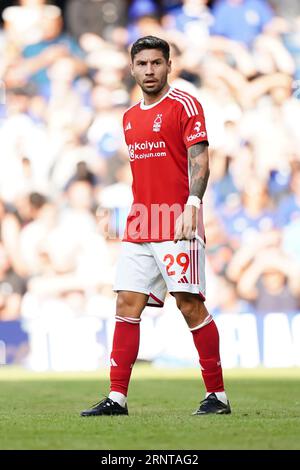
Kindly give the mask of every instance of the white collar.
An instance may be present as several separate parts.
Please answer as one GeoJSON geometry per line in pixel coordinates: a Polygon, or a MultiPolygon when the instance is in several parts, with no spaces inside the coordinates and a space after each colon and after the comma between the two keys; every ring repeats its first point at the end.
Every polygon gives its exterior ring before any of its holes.
{"type": "Polygon", "coordinates": [[[169,94],[173,89],[172,87],[169,87],[169,89],[166,94],[162,96],[160,100],[149,105],[145,105],[144,100],[143,98],[141,102],[140,103],[140,107],[142,110],[146,110],[150,109],[154,107],[163,101],[169,94]]]}

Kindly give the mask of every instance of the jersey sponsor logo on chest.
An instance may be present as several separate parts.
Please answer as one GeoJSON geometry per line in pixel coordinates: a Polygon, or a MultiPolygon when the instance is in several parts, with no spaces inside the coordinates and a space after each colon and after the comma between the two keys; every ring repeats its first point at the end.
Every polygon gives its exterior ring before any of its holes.
{"type": "Polygon", "coordinates": [[[142,142],[135,142],[128,146],[130,161],[133,161],[137,159],[144,159],[149,158],[162,157],[166,156],[166,143],[163,141],[152,142],[150,141],[146,141],[142,142]]]}
{"type": "Polygon", "coordinates": [[[140,150],[147,150],[151,151],[154,149],[162,148],[166,148],[166,143],[163,141],[153,142],[149,141],[145,141],[143,142],[135,142],[135,143],[130,145],[129,147],[133,148],[135,151],[140,150]]]}

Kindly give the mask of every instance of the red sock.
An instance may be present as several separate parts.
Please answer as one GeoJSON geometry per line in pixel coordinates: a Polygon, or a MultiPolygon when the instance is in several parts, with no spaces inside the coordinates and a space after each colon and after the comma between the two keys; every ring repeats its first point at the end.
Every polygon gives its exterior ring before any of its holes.
{"type": "Polygon", "coordinates": [[[218,330],[214,321],[212,319],[209,323],[199,328],[192,331],[194,343],[198,352],[202,375],[206,389],[208,393],[219,392],[224,391],[224,387],[220,357],[219,348],[219,337],[218,330]]]}
{"type": "Polygon", "coordinates": [[[137,319],[126,317],[127,318],[116,316],[116,322],[114,334],[112,351],[110,357],[111,363],[110,374],[111,388],[109,390],[119,392],[127,396],[128,387],[132,369],[138,355],[140,334],[140,319],[137,319]]]}

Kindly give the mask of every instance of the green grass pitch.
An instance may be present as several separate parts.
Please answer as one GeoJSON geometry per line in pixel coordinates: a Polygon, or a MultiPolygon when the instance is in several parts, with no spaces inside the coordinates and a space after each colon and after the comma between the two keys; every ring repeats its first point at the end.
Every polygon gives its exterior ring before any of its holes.
{"type": "Polygon", "coordinates": [[[191,416],[204,393],[199,370],[156,370],[150,367],[136,365],[130,388],[129,417],[115,417],[81,418],[78,412],[97,401],[108,389],[108,372],[73,374],[37,374],[7,367],[0,367],[0,449],[96,449],[100,450],[131,449],[170,449],[174,450],[229,449],[300,449],[300,369],[287,369],[225,370],[226,387],[232,406],[233,415],[217,416],[191,416]]]}

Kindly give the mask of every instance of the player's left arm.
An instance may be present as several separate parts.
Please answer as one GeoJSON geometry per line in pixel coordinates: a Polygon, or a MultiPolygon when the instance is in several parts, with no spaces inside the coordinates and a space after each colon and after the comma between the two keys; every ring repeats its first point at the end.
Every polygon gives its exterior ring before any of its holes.
{"type": "Polygon", "coordinates": [[[198,197],[201,203],[207,186],[210,172],[209,166],[208,141],[203,141],[205,142],[200,142],[193,145],[188,149],[188,156],[190,167],[190,196],[194,196],[198,197]]]}
{"type": "Polygon", "coordinates": [[[208,141],[202,141],[193,145],[188,148],[188,156],[190,168],[190,194],[183,213],[176,221],[175,234],[174,238],[175,244],[178,240],[187,239],[194,239],[198,221],[198,213],[208,182],[210,172],[209,167],[208,141]]]}

